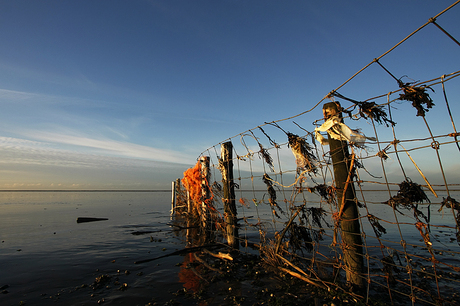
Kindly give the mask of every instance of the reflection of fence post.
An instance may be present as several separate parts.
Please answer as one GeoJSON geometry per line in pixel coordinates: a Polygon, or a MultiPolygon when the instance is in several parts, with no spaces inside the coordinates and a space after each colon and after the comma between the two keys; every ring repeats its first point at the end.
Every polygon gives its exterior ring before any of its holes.
{"type": "MultiPolygon", "coordinates": [[[[361,275],[363,271],[363,257],[362,240],[358,212],[357,203],[355,199],[354,185],[350,181],[344,195],[345,186],[348,179],[350,159],[347,143],[348,142],[332,139],[328,133],[328,138],[330,149],[330,153],[333,165],[335,183],[336,189],[337,199],[339,207],[344,203],[343,212],[340,219],[342,234],[342,247],[346,269],[347,282],[354,287],[363,287],[363,283],[361,275]]],[[[325,120],[338,113],[341,119],[341,113],[339,112],[340,104],[332,102],[324,104],[323,109],[325,120]]]]}
{"type": "Polygon", "coordinates": [[[232,155],[233,147],[231,142],[227,142],[221,144],[222,165],[221,165],[223,188],[223,200],[225,215],[225,220],[227,225],[227,229],[226,227],[228,245],[232,247],[237,249],[239,248],[238,239],[237,217],[237,213],[235,201],[235,196],[233,174],[233,166],[232,155]]]}
{"type": "Polygon", "coordinates": [[[201,216],[202,226],[207,235],[211,232],[210,225],[211,227],[210,212],[208,206],[210,199],[210,192],[209,185],[210,173],[209,166],[210,160],[209,156],[203,156],[200,158],[201,170],[201,183],[202,197],[201,210],[200,214],[201,216]]]}

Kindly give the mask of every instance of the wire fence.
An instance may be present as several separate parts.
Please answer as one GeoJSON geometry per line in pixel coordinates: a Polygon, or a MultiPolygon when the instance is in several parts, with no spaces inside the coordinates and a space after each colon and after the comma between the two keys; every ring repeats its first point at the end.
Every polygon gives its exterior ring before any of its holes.
{"type": "MultiPolygon", "coordinates": [[[[390,299],[393,304],[457,304],[460,290],[460,167],[458,162],[460,154],[459,133],[455,125],[455,115],[460,114],[460,104],[449,101],[449,93],[459,88],[460,70],[421,82],[406,82],[396,78],[379,60],[429,23],[438,26],[436,19],[459,2],[459,0],[349,79],[344,84],[371,65],[377,65],[395,79],[395,90],[362,100],[344,96],[339,91],[342,85],[329,93],[310,110],[289,118],[266,123],[224,140],[201,153],[199,163],[185,173],[181,183],[185,188],[177,186],[179,197],[176,213],[198,216],[202,228],[212,240],[221,240],[243,252],[260,255],[264,262],[304,281],[310,286],[339,291],[355,300],[390,299]]],[[[454,42],[460,45],[451,35],[441,28],[454,42]]]]}

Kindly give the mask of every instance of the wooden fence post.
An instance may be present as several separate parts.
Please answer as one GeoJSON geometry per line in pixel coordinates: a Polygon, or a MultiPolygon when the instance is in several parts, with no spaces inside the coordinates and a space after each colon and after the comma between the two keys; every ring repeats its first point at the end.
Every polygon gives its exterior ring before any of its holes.
{"type": "Polygon", "coordinates": [[[209,168],[210,160],[209,156],[203,156],[200,158],[201,170],[201,186],[202,194],[201,213],[200,211],[201,216],[202,226],[205,232],[207,237],[211,232],[211,228],[210,211],[208,207],[209,202],[211,193],[209,184],[210,176],[210,170],[209,168]]]}
{"type": "Polygon", "coordinates": [[[172,181],[172,193],[171,210],[171,215],[174,214],[175,210],[176,202],[176,193],[177,195],[176,186],[176,181],[172,181]]]}
{"type": "MultiPolygon", "coordinates": [[[[346,269],[347,282],[354,288],[363,288],[363,283],[362,274],[364,265],[363,260],[363,255],[362,240],[358,213],[357,202],[355,198],[354,186],[352,182],[348,182],[348,187],[346,185],[349,178],[350,164],[350,159],[347,141],[333,139],[328,133],[328,138],[333,168],[339,211],[342,211],[339,221],[341,225],[342,247],[346,269]]],[[[332,116],[338,114],[341,120],[340,104],[335,102],[324,104],[323,109],[324,118],[327,120],[332,116]]]]}
{"type": "Polygon", "coordinates": [[[231,142],[226,142],[221,144],[221,159],[222,163],[221,167],[223,188],[223,200],[225,216],[225,220],[227,225],[226,228],[227,239],[228,245],[236,249],[239,249],[238,237],[237,216],[237,211],[235,201],[234,181],[233,176],[233,161],[232,155],[233,147],[231,142]]]}

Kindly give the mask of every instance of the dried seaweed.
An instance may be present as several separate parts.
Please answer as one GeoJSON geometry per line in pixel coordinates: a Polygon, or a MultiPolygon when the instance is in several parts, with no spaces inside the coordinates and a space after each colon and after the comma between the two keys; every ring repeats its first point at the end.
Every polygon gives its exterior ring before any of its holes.
{"type": "Polygon", "coordinates": [[[313,187],[308,187],[307,190],[311,193],[315,193],[320,195],[328,204],[332,204],[334,201],[334,187],[330,186],[328,186],[325,184],[320,184],[313,187]]]}
{"type": "MultiPolygon", "coordinates": [[[[360,117],[365,118],[365,119],[370,118],[380,124],[385,124],[388,128],[389,124],[393,127],[396,123],[387,117],[387,113],[383,110],[383,106],[378,105],[374,102],[365,102],[367,101],[362,102],[351,99],[344,96],[334,91],[332,95],[337,97],[351,102],[355,104],[354,110],[357,105],[359,108],[359,113],[360,117]]],[[[345,113],[352,119],[355,117],[352,114],[352,110],[348,110],[342,109],[341,111],[345,113]]]]}
{"type": "Polygon", "coordinates": [[[396,195],[392,197],[387,201],[382,203],[389,205],[402,214],[397,208],[403,208],[409,210],[413,210],[414,216],[418,221],[420,217],[424,218],[427,223],[428,219],[418,208],[418,203],[430,202],[424,191],[422,190],[421,185],[413,182],[408,178],[399,184],[398,183],[399,188],[400,188],[396,195]]]}
{"type": "Polygon", "coordinates": [[[457,226],[457,230],[456,237],[458,243],[460,246],[460,203],[458,202],[453,198],[449,196],[446,198],[443,197],[443,201],[441,202],[441,206],[439,210],[437,211],[441,212],[444,206],[448,208],[454,209],[457,212],[455,217],[457,226]]]}
{"type": "Polygon", "coordinates": [[[277,217],[280,218],[275,209],[276,207],[283,215],[284,213],[280,206],[277,204],[276,199],[277,197],[275,189],[274,189],[272,181],[268,174],[264,173],[263,177],[262,179],[265,184],[267,187],[267,189],[269,197],[269,202],[272,209],[273,214],[277,217]]]}
{"type": "Polygon", "coordinates": [[[384,124],[388,127],[390,126],[388,125],[394,126],[397,124],[393,121],[387,118],[387,113],[383,110],[383,106],[379,105],[378,105],[374,102],[357,102],[356,100],[355,104],[358,105],[359,109],[359,113],[361,117],[366,119],[370,118],[380,124],[384,124]]]}
{"type": "Polygon", "coordinates": [[[439,210],[437,211],[441,212],[444,206],[448,208],[452,208],[455,210],[460,211],[460,203],[458,202],[453,198],[449,196],[446,198],[443,197],[443,201],[441,202],[441,206],[439,210]]]}
{"type": "Polygon", "coordinates": [[[377,237],[379,238],[384,234],[386,234],[386,230],[379,222],[380,219],[376,217],[373,215],[368,215],[368,217],[369,221],[372,226],[377,237]]]}
{"type": "Polygon", "coordinates": [[[259,128],[263,134],[267,137],[271,145],[275,147],[275,148],[279,148],[280,146],[280,145],[270,138],[270,136],[264,131],[262,127],[259,127],[259,128]]]}
{"type": "Polygon", "coordinates": [[[404,83],[400,80],[398,80],[399,86],[403,89],[403,94],[400,94],[399,100],[404,100],[412,102],[412,106],[417,109],[417,116],[425,116],[425,112],[427,112],[435,105],[430,97],[426,91],[427,88],[434,92],[432,88],[424,85],[420,86],[412,86],[413,83],[404,83]],[[426,105],[426,108],[423,106],[426,105]]]}
{"type": "Polygon", "coordinates": [[[219,192],[222,191],[222,185],[216,181],[214,181],[212,185],[213,190],[215,190],[219,192]]]}
{"type": "Polygon", "coordinates": [[[387,154],[385,149],[382,150],[377,153],[377,156],[383,159],[383,160],[387,160],[389,158],[388,154],[387,154]]]}
{"type": "Polygon", "coordinates": [[[305,139],[293,133],[287,132],[288,139],[288,143],[296,159],[297,170],[305,170],[314,174],[318,172],[317,164],[318,160],[316,156],[313,152],[312,147],[307,143],[305,139]]]}
{"type": "Polygon", "coordinates": [[[388,279],[389,283],[394,284],[396,283],[396,280],[393,274],[393,272],[399,273],[400,271],[397,267],[394,261],[393,256],[392,254],[381,259],[381,261],[383,265],[383,269],[382,269],[388,279]]]}
{"type": "Polygon", "coordinates": [[[264,148],[263,148],[262,144],[259,143],[259,147],[260,149],[258,152],[259,156],[261,156],[270,167],[271,171],[274,171],[273,159],[272,158],[268,152],[269,151],[264,148]]]}
{"type": "Polygon", "coordinates": [[[310,233],[305,227],[297,225],[294,221],[290,227],[290,233],[288,237],[289,238],[290,246],[295,250],[302,250],[302,248],[304,248],[309,252],[313,251],[313,240],[310,234],[310,233]]]}
{"type": "Polygon", "coordinates": [[[313,225],[319,228],[323,228],[324,227],[323,224],[324,222],[329,228],[329,223],[328,225],[324,218],[326,215],[326,211],[320,207],[310,207],[306,209],[308,214],[311,218],[312,222],[313,225]]]}
{"type": "Polygon", "coordinates": [[[420,234],[422,237],[424,242],[428,249],[431,254],[432,252],[432,244],[430,241],[428,225],[425,223],[418,221],[415,225],[417,229],[418,231],[419,229],[420,234]]]}
{"type": "Polygon", "coordinates": [[[289,245],[293,252],[299,251],[303,253],[304,249],[305,250],[310,253],[313,251],[314,242],[318,242],[322,240],[322,236],[325,230],[319,230],[309,229],[294,222],[289,226],[289,233],[287,237],[289,241],[289,245]]]}

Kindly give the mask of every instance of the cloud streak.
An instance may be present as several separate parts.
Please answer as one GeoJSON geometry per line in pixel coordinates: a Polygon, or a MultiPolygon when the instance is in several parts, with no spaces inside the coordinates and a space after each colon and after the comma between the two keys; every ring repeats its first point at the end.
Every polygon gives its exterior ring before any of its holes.
{"type": "Polygon", "coordinates": [[[184,154],[169,150],[160,149],[121,141],[95,139],[88,137],[41,131],[28,132],[28,138],[36,139],[37,141],[7,137],[0,137],[0,147],[3,151],[3,156],[7,152],[12,152],[21,153],[17,156],[26,156],[30,159],[33,155],[37,156],[60,156],[64,155],[79,156],[90,156],[95,155],[100,156],[117,157],[133,159],[139,159],[162,162],[183,164],[187,162],[190,158],[184,154]],[[57,149],[56,146],[61,146],[66,145],[73,147],[72,150],[57,149]]]}

